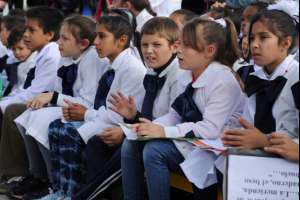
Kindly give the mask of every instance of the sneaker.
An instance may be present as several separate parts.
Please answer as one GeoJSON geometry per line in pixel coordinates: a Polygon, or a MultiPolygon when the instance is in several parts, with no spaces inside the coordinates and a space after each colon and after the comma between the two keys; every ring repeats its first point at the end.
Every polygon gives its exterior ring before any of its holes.
{"type": "Polygon", "coordinates": [[[51,193],[46,196],[43,197],[37,200],[63,200],[65,196],[63,192],[61,191],[56,191],[58,192],[51,193]]]}
{"type": "Polygon", "coordinates": [[[9,195],[12,197],[21,199],[25,194],[32,192],[37,191],[42,188],[49,188],[49,181],[47,180],[43,180],[31,177],[27,177],[15,187],[11,188],[9,195]]]}
{"type": "Polygon", "coordinates": [[[8,192],[12,189],[11,188],[15,187],[26,178],[24,177],[14,177],[12,178],[8,179],[10,180],[5,181],[0,184],[0,194],[5,194],[10,193],[8,192]]]}

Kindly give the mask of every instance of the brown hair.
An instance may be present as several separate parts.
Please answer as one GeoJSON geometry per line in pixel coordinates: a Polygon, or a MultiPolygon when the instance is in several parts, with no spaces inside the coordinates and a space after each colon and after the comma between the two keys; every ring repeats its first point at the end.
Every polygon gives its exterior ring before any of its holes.
{"type": "Polygon", "coordinates": [[[66,18],[62,23],[68,25],[72,34],[78,42],[84,39],[88,39],[90,43],[92,46],[96,36],[96,22],[90,18],[84,16],[78,15],[73,15],[73,16],[66,18]]]}
{"type": "Polygon", "coordinates": [[[140,12],[144,10],[145,8],[151,15],[156,16],[156,14],[153,10],[149,1],[150,0],[122,0],[122,2],[128,2],[128,1],[133,5],[136,10],[140,12]]]}
{"type": "Polygon", "coordinates": [[[178,27],[174,21],[169,18],[165,17],[155,17],[151,19],[150,19],[143,27],[141,31],[141,38],[144,34],[151,35],[157,34],[161,37],[164,38],[169,41],[170,44],[174,44],[175,42],[179,40],[180,32],[178,27]]]}
{"type": "Polygon", "coordinates": [[[217,51],[214,60],[219,62],[232,68],[234,63],[240,56],[240,51],[238,43],[238,36],[234,25],[232,21],[227,18],[223,18],[226,22],[226,29],[220,24],[214,21],[198,18],[196,18],[191,21],[187,23],[183,30],[183,41],[182,39],[183,44],[196,50],[200,52],[203,51],[206,45],[215,44],[217,47],[217,51]]]}

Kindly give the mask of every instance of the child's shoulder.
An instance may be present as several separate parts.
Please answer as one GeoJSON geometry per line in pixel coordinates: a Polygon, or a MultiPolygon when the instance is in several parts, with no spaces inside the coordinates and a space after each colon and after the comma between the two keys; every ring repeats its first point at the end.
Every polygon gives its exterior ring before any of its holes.
{"type": "Polygon", "coordinates": [[[46,60],[51,59],[59,61],[61,57],[61,55],[59,49],[58,44],[54,42],[50,42],[42,48],[36,57],[37,61],[38,62],[42,60],[46,60]]]}

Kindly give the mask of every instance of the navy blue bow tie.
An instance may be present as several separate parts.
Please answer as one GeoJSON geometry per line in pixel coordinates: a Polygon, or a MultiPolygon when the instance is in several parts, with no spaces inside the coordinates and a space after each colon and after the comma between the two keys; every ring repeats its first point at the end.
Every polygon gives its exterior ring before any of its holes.
{"type": "Polygon", "coordinates": [[[8,55],[6,55],[0,58],[0,72],[1,74],[6,67],[7,63],[8,55]]]}
{"type": "Polygon", "coordinates": [[[193,122],[195,123],[203,120],[203,118],[202,114],[195,103],[193,99],[194,88],[192,87],[192,83],[190,83],[187,87],[185,91],[179,96],[176,99],[172,105],[172,107],[182,118],[182,122],[193,122]]]}
{"type": "Polygon", "coordinates": [[[33,79],[34,81],[35,76],[35,72],[36,68],[34,67],[35,68],[31,68],[27,74],[27,75],[23,88],[26,89],[30,87],[32,83],[33,79]]]}
{"type": "Polygon", "coordinates": [[[254,123],[255,127],[262,131],[262,132],[267,134],[272,132],[276,130],[276,122],[272,114],[273,106],[276,100],[280,94],[285,85],[287,81],[286,77],[280,76],[275,79],[271,81],[262,79],[256,76],[251,75],[248,79],[245,89],[245,91],[249,97],[256,93],[256,110],[254,118],[254,123]]]}
{"type": "Polygon", "coordinates": [[[73,87],[75,82],[77,78],[78,70],[78,66],[77,64],[73,64],[69,66],[62,66],[59,70],[58,68],[57,74],[62,80],[62,93],[66,95],[73,96],[73,87]]]}
{"type": "Polygon", "coordinates": [[[94,109],[98,110],[101,106],[106,106],[106,102],[107,96],[110,90],[112,84],[114,80],[115,75],[115,71],[112,69],[107,71],[106,71],[101,78],[99,82],[99,83],[95,99],[94,104],[94,109]]]}
{"type": "Polygon", "coordinates": [[[142,117],[149,119],[149,120],[153,120],[153,112],[154,102],[156,98],[158,93],[162,88],[166,80],[166,77],[161,77],[160,79],[159,75],[146,75],[143,82],[146,93],[144,99],[144,101],[142,107],[142,113],[141,111],[142,117]]]}
{"type": "MultiPolygon", "coordinates": [[[[179,96],[176,99],[172,105],[172,108],[180,115],[182,119],[182,123],[188,122],[192,122],[195,123],[203,120],[203,116],[201,112],[198,108],[193,98],[194,90],[195,90],[192,86],[193,83],[190,83],[187,87],[185,91],[179,96]]],[[[188,132],[185,137],[190,138],[194,138],[196,137],[193,131],[188,132]]]]}
{"type": "Polygon", "coordinates": [[[5,90],[3,94],[3,96],[8,96],[11,92],[14,85],[18,83],[18,66],[23,62],[15,62],[17,63],[10,64],[6,64],[6,68],[5,69],[9,83],[5,90]]]}

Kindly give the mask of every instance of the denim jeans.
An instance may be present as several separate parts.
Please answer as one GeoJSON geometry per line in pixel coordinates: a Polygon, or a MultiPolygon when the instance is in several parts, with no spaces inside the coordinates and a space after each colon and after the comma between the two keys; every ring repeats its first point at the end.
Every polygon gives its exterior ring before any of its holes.
{"type": "Polygon", "coordinates": [[[143,191],[144,169],[146,176],[147,184],[149,196],[149,200],[170,200],[170,171],[179,171],[181,167],[178,165],[185,160],[172,141],[168,140],[154,140],[146,142],[141,142],[125,140],[122,147],[122,153],[121,157],[123,182],[124,200],[143,200],[143,191]]]}

